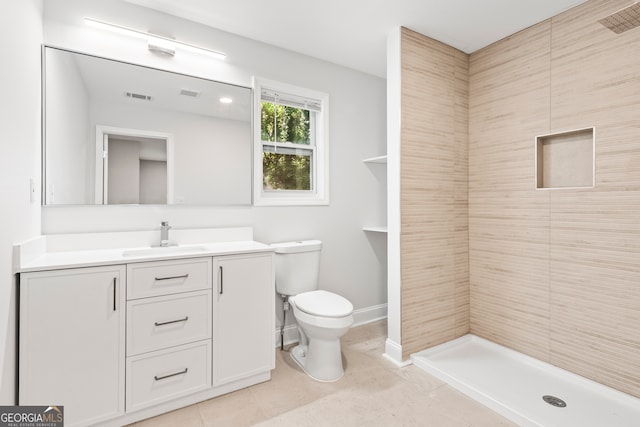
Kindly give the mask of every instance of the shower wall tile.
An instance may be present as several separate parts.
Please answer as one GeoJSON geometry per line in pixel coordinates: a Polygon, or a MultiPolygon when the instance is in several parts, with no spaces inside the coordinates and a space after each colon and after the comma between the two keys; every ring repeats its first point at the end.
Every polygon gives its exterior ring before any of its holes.
{"type": "Polygon", "coordinates": [[[535,187],[534,139],[536,135],[546,132],[549,124],[549,67],[550,23],[547,21],[516,34],[471,55],[470,61],[469,142],[469,191],[514,191],[529,190],[535,187]]]}
{"type": "Polygon", "coordinates": [[[472,333],[546,361],[549,357],[549,273],[549,193],[535,191],[535,136],[546,132],[549,125],[550,22],[546,21],[514,35],[471,55],[470,61],[469,164],[469,252],[470,274],[470,328],[472,333]]]}
{"type": "Polygon", "coordinates": [[[598,20],[628,5],[628,1],[596,0],[553,18],[552,59],[551,123],[554,129],[567,128],[583,123],[596,127],[596,187],[590,191],[571,191],[553,192],[551,202],[551,244],[550,249],[551,319],[555,327],[550,330],[552,363],[633,395],[640,397],[640,266],[640,140],[640,117],[637,113],[640,105],[640,56],[634,53],[640,50],[640,32],[633,30],[617,35],[601,25],[598,20]]]}
{"type": "Polygon", "coordinates": [[[549,339],[547,333],[549,329],[549,193],[532,191],[508,192],[487,192],[470,193],[470,233],[469,237],[471,309],[471,332],[475,334],[545,361],[549,360],[549,339]]]}
{"type": "Polygon", "coordinates": [[[468,298],[467,153],[467,140],[468,60],[466,54],[407,29],[402,29],[402,89],[401,164],[401,291],[402,317],[401,334],[404,359],[413,353],[468,333],[468,298]]]}
{"type": "Polygon", "coordinates": [[[640,202],[640,82],[640,64],[640,29],[616,35],[596,22],[603,17],[629,4],[626,0],[592,0],[475,53],[470,57],[469,154],[469,256],[471,332],[633,395],[640,397],[640,202]],[[596,126],[595,188],[579,190],[534,190],[533,138],[540,134],[596,126]]]}
{"type": "Polygon", "coordinates": [[[636,191],[608,192],[564,192],[551,194],[551,259],[550,268],[551,290],[551,318],[554,326],[550,330],[552,363],[633,395],[640,396],[640,283],[640,192],[636,191]]]}
{"type": "Polygon", "coordinates": [[[468,215],[468,180],[469,102],[469,55],[459,51],[454,50],[454,74],[455,80],[454,109],[454,134],[455,138],[454,177],[454,265],[456,324],[455,337],[461,336],[469,332],[470,322],[469,256],[468,237],[469,228],[468,215]]]}
{"type": "Polygon", "coordinates": [[[637,135],[640,124],[638,109],[640,102],[640,83],[639,79],[640,61],[640,30],[632,30],[617,35],[600,24],[598,20],[628,5],[628,1],[597,0],[589,2],[584,6],[553,18],[551,98],[551,124],[554,131],[579,127],[596,126],[596,157],[597,161],[596,180],[596,191],[640,190],[640,168],[636,167],[640,162],[640,138],[628,136],[637,135]]]}

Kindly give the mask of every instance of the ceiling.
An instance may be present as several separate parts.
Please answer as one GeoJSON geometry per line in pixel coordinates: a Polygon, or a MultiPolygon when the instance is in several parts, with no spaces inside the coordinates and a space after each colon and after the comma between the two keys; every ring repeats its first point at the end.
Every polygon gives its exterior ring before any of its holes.
{"type": "Polygon", "coordinates": [[[386,76],[386,38],[390,31],[399,26],[404,26],[464,51],[470,53],[579,4],[587,0],[319,0],[314,2],[301,0],[179,0],[124,0],[129,2],[207,25],[215,28],[382,77],[386,76]]]}
{"type": "Polygon", "coordinates": [[[53,63],[65,62],[74,64],[78,72],[71,75],[79,75],[95,108],[121,108],[127,106],[135,107],[139,111],[145,110],[147,115],[153,115],[155,111],[162,110],[171,112],[247,122],[251,120],[251,91],[247,88],[126,63],[47,47],[46,51],[47,71],[47,83],[51,84],[50,80],[57,76],[55,72],[49,72],[54,68],[53,63]],[[229,98],[233,101],[229,105],[220,102],[221,97],[229,98]],[[193,96],[184,96],[183,90],[190,92],[193,96]]]}

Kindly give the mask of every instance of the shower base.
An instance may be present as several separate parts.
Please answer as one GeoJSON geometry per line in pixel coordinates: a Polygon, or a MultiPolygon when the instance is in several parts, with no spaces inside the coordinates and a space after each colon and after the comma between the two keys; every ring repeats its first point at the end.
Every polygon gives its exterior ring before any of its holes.
{"type": "Polygon", "coordinates": [[[595,427],[611,426],[620,427],[638,427],[640,423],[640,400],[631,396],[569,372],[473,335],[467,335],[460,338],[415,354],[411,358],[415,365],[521,426],[564,427],[568,426],[595,427]],[[542,396],[548,396],[545,401],[542,396]],[[561,408],[563,402],[567,404],[561,408]]]}

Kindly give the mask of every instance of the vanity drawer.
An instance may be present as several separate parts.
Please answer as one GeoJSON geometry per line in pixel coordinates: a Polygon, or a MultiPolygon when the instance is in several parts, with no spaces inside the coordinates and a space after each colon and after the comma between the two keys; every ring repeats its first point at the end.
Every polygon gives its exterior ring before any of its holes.
{"type": "Polygon", "coordinates": [[[209,389],[211,385],[211,340],[207,340],[160,351],[127,358],[126,385],[126,411],[130,412],[190,394],[209,389]]]}
{"type": "Polygon", "coordinates": [[[195,258],[193,259],[186,259],[127,264],[127,300],[198,290],[211,289],[212,285],[212,258],[195,258]]]}
{"type": "Polygon", "coordinates": [[[158,297],[127,301],[127,357],[179,345],[211,338],[211,313],[212,297],[211,290],[205,290],[158,297]]]}

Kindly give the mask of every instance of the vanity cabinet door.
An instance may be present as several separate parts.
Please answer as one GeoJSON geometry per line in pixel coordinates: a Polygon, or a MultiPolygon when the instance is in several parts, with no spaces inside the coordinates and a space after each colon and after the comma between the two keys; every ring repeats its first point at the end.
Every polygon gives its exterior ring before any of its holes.
{"type": "Polygon", "coordinates": [[[214,386],[231,382],[269,371],[275,367],[275,294],[273,260],[273,254],[234,256],[214,258],[214,335],[213,339],[214,355],[213,359],[214,375],[214,386]]]}
{"type": "Polygon", "coordinates": [[[19,405],[64,405],[65,426],[84,426],[124,414],[125,334],[125,266],[108,266],[110,267],[83,268],[20,274],[19,378],[19,405]]]}

